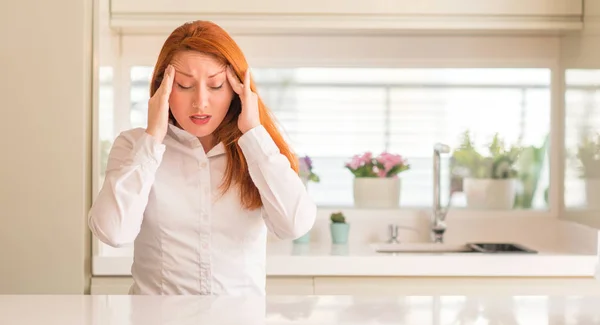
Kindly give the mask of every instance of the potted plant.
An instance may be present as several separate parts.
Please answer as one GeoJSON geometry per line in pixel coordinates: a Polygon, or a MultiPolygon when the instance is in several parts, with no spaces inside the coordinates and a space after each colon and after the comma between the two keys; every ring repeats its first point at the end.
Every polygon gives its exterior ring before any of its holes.
{"type": "Polygon", "coordinates": [[[349,230],[350,226],[346,221],[345,217],[342,212],[336,212],[331,214],[330,218],[331,220],[330,231],[333,244],[346,244],[348,240],[349,230]]]}
{"type": "Polygon", "coordinates": [[[374,158],[371,152],[367,152],[361,155],[356,155],[344,166],[355,176],[353,184],[354,202],[356,207],[361,208],[394,208],[399,206],[400,201],[401,181],[398,175],[403,172],[409,170],[410,166],[402,156],[385,152],[374,158]]]}
{"type": "Polygon", "coordinates": [[[600,208],[600,134],[592,136],[583,137],[579,144],[576,156],[579,162],[580,177],[584,179],[585,183],[585,189],[587,206],[591,208],[600,208]]]}
{"type": "MultiPolygon", "coordinates": [[[[537,195],[541,172],[546,158],[546,153],[549,140],[549,136],[546,136],[543,144],[540,146],[531,145],[523,148],[515,164],[516,168],[518,171],[518,180],[521,187],[520,193],[517,193],[515,200],[515,208],[522,208],[527,209],[532,208],[535,195],[537,195]]],[[[544,199],[547,206],[548,202],[544,192],[544,199]]]]}
{"type": "Polygon", "coordinates": [[[304,156],[299,158],[299,175],[303,182],[306,187],[309,181],[311,181],[316,183],[320,182],[320,178],[319,177],[313,170],[313,166],[312,159],[308,156],[304,156]]]}
{"type": "MultiPolygon", "coordinates": [[[[308,156],[298,157],[299,161],[299,175],[305,187],[307,188],[308,182],[313,182],[317,183],[320,182],[320,178],[313,170],[313,166],[312,159],[308,156]]],[[[299,244],[306,244],[310,242],[310,231],[304,235],[298,238],[293,240],[294,243],[299,244]]]]}
{"type": "Polygon", "coordinates": [[[453,174],[460,174],[463,178],[463,188],[469,208],[486,209],[513,209],[517,188],[516,178],[518,175],[515,164],[522,150],[518,145],[507,148],[503,140],[496,133],[487,147],[487,152],[483,154],[476,149],[468,130],[462,134],[461,144],[452,154],[453,174]]]}

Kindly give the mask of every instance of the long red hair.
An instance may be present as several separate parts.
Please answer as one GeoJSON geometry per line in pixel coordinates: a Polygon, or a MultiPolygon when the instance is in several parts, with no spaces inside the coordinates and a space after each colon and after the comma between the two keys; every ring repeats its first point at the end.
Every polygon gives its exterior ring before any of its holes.
{"type": "MultiPolygon", "coordinates": [[[[176,54],[181,51],[196,51],[211,55],[224,64],[231,65],[236,75],[243,81],[243,75],[248,68],[248,64],[243,53],[237,44],[226,31],[219,26],[209,21],[196,21],[186,23],[175,29],[166,40],[160,52],[154,71],[150,87],[150,96],[154,95],[161,83],[166,68],[176,54]]],[[[213,134],[217,142],[224,142],[227,159],[227,165],[221,189],[223,194],[233,186],[238,186],[242,205],[248,209],[260,208],[262,204],[259,192],[250,177],[246,160],[237,142],[242,135],[237,125],[238,117],[241,111],[241,104],[239,96],[234,93],[234,97],[225,118],[213,134]]],[[[299,164],[296,157],[277,128],[275,120],[270,111],[258,95],[258,103],[260,122],[272,138],[282,154],[287,157],[293,170],[297,173],[299,164]]],[[[254,81],[251,79],[251,90],[257,93],[254,81]]]]}

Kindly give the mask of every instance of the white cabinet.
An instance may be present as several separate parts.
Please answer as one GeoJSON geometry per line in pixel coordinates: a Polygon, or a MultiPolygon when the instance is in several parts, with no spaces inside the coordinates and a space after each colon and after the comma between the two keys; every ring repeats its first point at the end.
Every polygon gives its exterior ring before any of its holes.
{"type": "Polygon", "coordinates": [[[212,20],[234,33],[277,32],[299,31],[303,32],[344,31],[358,32],[437,31],[499,30],[510,31],[569,31],[582,29],[583,4],[581,0],[496,0],[492,1],[472,0],[370,0],[311,0],[297,1],[263,0],[252,1],[234,0],[209,1],[205,0],[111,0],[110,11],[111,26],[125,32],[130,31],[169,31],[183,22],[197,19],[212,20]]]}
{"type": "Polygon", "coordinates": [[[132,277],[92,277],[91,284],[90,294],[95,295],[124,295],[128,294],[130,288],[133,283],[132,277]]]}
{"type": "Polygon", "coordinates": [[[313,277],[268,277],[266,283],[266,291],[268,295],[313,295],[314,293],[313,277]]]}
{"type": "MultiPolygon", "coordinates": [[[[268,277],[266,283],[266,291],[268,295],[312,295],[314,291],[313,286],[313,277],[268,277]]],[[[130,286],[134,283],[131,277],[93,277],[91,284],[91,294],[96,295],[124,295],[128,294],[130,286]]]]}
{"type": "Polygon", "coordinates": [[[470,277],[466,278],[458,277],[314,277],[315,295],[436,295],[503,294],[532,295],[597,294],[600,290],[600,282],[592,278],[546,278],[470,277]]]}
{"type": "MultiPolygon", "coordinates": [[[[267,278],[266,290],[268,295],[397,295],[401,296],[410,295],[469,295],[490,294],[527,295],[570,295],[597,294],[600,290],[600,281],[593,278],[546,278],[534,277],[530,278],[522,277],[361,277],[296,277],[279,276],[267,278]]],[[[92,279],[91,294],[99,295],[110,294],[127,294],[132,282],[131,277],[96,277],[92,279]]]]}

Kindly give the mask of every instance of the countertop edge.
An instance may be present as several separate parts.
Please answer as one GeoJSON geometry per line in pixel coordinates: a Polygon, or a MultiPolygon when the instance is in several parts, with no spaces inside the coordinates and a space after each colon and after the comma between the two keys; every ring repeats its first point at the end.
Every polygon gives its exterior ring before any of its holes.
{"type": "MultiPolygon", "coordinates": [[[[367,256],[345,256],[315,255],[311,256],[283,255],[266,255],[266,276],[308,277],[323,276],[353,276],[442,277],[596,277],[598,265],[598,257],[593,255],[562,255],[540,254],[501,255],[489,254],[475,255],[463,254],[404,254],[400,256],[379,255],[367,256]]],[[[131,276],[132,257],[125,256],[119,257],[104,257],[94,256],[92,270],[93,276],[131,276]]]]}

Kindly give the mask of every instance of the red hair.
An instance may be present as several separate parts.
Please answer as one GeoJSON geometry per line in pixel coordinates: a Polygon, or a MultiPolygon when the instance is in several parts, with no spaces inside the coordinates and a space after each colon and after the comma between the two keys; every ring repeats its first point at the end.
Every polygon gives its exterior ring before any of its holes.
{"type": "MultiPolygon", "coordinates": [[[[172,32],[165,42],[160,52],[154,71],[150,87],[150,96],[152,97],[160,86],[166,68],[176,54],[182,51],[197,51],[212,56],[225,65],[230,64],[236,74],[242,81],[245,72],[248,68],[248,64],[243,53],[237,44],[226,31],[219,26],[209,21],[196,21],[183,24],[172,32]]],[[[235,94],[225,118],[213,133],[216,141],[224,143],[227,159],[227,166],[225,172],[225,177],[220,187],[223,194],[232,186],[238,186],[242,205],[248,209],[260,208],[262,204],[259,192],[250,177],[246,160],[237,142],[242,135],[237,125],[238,117],[241,111],[241,104],[239,96],[235,94]]],[[[270,111],[258,95],[258,105],[260,120],[262,125],[270,135],[282,154],[287,157],[293,170],[298,173],[298,161],[276,126],[275,120],[270,111]]],[[[255,82],[251,80],[251,90],[256,93],[255,82]]]]}

